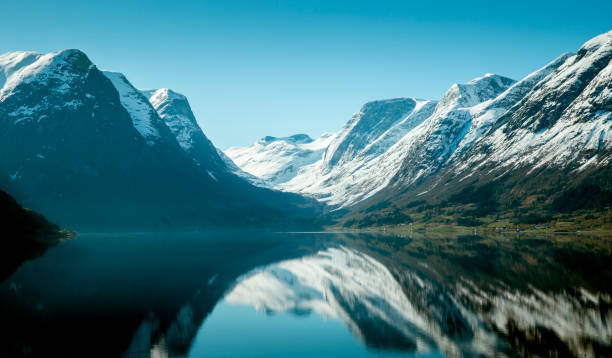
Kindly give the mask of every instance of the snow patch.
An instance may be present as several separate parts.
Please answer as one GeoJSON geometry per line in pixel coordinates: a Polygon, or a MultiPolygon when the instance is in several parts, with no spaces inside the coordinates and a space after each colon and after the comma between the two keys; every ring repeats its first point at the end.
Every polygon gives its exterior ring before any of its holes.
{"type": "Polygon", "coordinates": [[[159,130],[155,127],[154,122],[157,117],[157,113],[142,93],[133,87],[123,75],[117,72],[103,71],[103,73],[113,84],[119,93],[121,104],[126,109],[130,116],[133,124],[135,128],[147,142],[147,144],[152,145],[160,138],[159,130]]]}

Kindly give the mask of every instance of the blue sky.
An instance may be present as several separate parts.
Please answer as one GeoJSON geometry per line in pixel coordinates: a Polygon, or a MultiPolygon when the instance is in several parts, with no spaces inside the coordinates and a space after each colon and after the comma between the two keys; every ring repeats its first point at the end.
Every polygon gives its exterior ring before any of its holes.
{"type": "Polygon", "coordinates": [[[48,52],[66,48],[80,48],[101,68],[123,72],[138,89],[168,87],[187,95],[200,124],[211,140],[222,149],[235,145],[246,145],[266,135],[282,136],[303,132],[317,137],[322,131],[336,131],[368,100],[397,97],[439,98],[453,82],[465,82],[489,72],[518,79],[542,66],[564,52],[573,52],[589,38],[612,29],[612,1],[506,1],[418,1],[217,1],[44,1],[2,1],[0,53],[18,50],[48,52]]]}

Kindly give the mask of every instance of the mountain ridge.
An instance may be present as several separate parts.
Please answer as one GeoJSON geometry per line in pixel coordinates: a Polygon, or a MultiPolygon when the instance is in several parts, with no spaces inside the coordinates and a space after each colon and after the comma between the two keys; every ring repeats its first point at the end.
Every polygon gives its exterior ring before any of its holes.
{"type": "Polygon", "coordinates": [[[519,81],[489,73],[464,84],[453,84],[431,111],[413,127],[398,131],[389,144],[369,153],[363,149],[380,141],[382,127],[389,131],[407,115],[403,113],[389,120],[396,99],[369,102],[348,122],[318,161],[300,168],[294,180],[272,187],[311,196],[349,215],[335,214],[341,222],[357,225],[373,225],[429,220],[436,215],[444,217],[443,222],[454,222],[466,216],[473,223],[482,223],[479,218],[487,217],[491,220],[518,220],[540,214],[542,218],[528,222],[546,221],[561,214],[559,205],[579,193],[589,193],[588,205],[575,210],[600,210],[612,202],[607,196],[612,183],[605,179],[611,157],[612,134],[610,121],[612,109],[612,30],[588,41],[575,53],[565,53],[519,81]],[[362,123],[364,128],[355,132],[351,140],[345,138],[359,123],[368,105],[390,103],[362,123]],[[596,199],[594,192],[605,197],[596,199]]]}
{"type": "Polygon", "coordinates": [[[0,165],[0,186],[26,205],[35,209],[64,226],[81,229],[138,229],[191,228],[230,225],[251,226],[276,226],[291,225],[301,217],[312,217],[315,204],[294,194],[277,192],[252,186],[230,170],[191,117],[193,128],[185,128],[185,122],[179,122],[178,129],[168,125],[177,113],[188,107],[188,102],[158,109],[121,74],[101,71],[81,51],[72,49],[48,54],[12,53],[0,55],[0,71],[3,75],[0,103],[0,150],[5,156],[0,165]],[[199,146],[183,148],[179,140],[186,131],[199,146]]]}

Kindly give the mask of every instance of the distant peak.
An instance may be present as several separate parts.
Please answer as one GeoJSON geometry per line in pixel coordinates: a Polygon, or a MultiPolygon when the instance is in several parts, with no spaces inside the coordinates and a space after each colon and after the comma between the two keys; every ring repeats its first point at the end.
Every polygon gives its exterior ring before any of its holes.
{"type": "Polygon", "coordinates": [[[309,135],[305,134],[297,134],[290,136],[286,137],[282,137],[266,136],[259,140],[258,143],[267,144],[278,141],[282,141],[290,143],[298,144],[309,143],[313,141],[313,140],[309,135]]]}
{"type": "MultiPolygon", "coordinates": [[[[492,73],[486,73],[485,75],[473,79],[466,84],[470,85],[474,85],[487,82],[494,81],[510,82],[514,82],[516,81],[512,79],[504,76],[492,73]]],[[[456,85],[460,86],[463,84],[457,84],[456,85]]]]}
{"type": "Polygon", "coordinates": [[[456,83],[451,86],[439,103],[439,107],[443,110],[448,110],[455,107],[470,107],[489,99],[492,99],[517,82],[509,77],[488,73],[483,76],[474,79],[466,83],[458,84],[456,83]]]}
{"type": "Polygon", "coordinates": [[[65,82],[72,80],[78,81],[92,70],[96,68],[86,55],[81,51],[77,49],[68,49],[60,51],[49,53],[43,55],[33,52],[11,52],[0,56],[0,99],[2,99],[13,94],[15,90],[20,84],[32,81],[46,81],[52,78],[65,82]]]}
{"type": "Polygon", "coordinates": [[[175,100],[180,100],[187,101],[186,96],[183,95],[168,88],[159,88],[161,89],[148,90],[140,91],[153,103],[158,103],[170,101],[175,100]]]}

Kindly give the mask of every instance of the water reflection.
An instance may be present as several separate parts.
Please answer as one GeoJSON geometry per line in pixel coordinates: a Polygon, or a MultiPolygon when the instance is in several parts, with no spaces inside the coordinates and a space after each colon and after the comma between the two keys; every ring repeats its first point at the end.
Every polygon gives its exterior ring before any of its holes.
{"type": "Polygon", "coordinates": [[[428,354],[452,356],[612,356],[612,314],[609,308],[612,303],[612,239],[600,237],[513,238],[435,235],[405,237],[375,234],[281,234],[235,233],[83,237],[52,249],[44,256],[25,265],[0,286],[0,356],[84,356],[163,357],[238,356],[242,355],[279,356],[300,352],[305,356],[428,354]]]}
{"type": "Polygon", "coordinates": [[[608,308],[612,302],[609,294],[588,291],[582,287],[573,287],[571,291],[545,292],[529,284],[526,289],[517,290],[499,281],[490,281],[482,288],[468,277],[461,277],[449,286],[408,268],[396,269],[396,277],[384,265],[364,253],[343,246],[324,250],[310,256],[281,262],[255,270],[242,277],[224,299],[230,303],[247,304],[263,312],[286,312],[301,315],[314,311],[323,316],[341,319],[354,334],[371,348],[399,350],[415,353],[430,353],[440,350],[449,356],[480,355],[490,356],[523,352],[528,354],[594,356],[604,353],[612,338],[612,328],[607,323],[612,317],[608,308]]]}
{"type": "Polygon", "coordinates": [[[314,311],[325,317],[338,318],[345,322],[351,331],[372,348],[414,351],[429,353],[436,350],[436,339],[430,334],[431,330],[425,316],[421,314],[405,296],[402,288],[385,266],[368,256],[347,247],[339,247],[321,251],[311,256],[285,261],[256,270],[240,279],[238,284],[227,294],[226,300],[231,303],[249,304],[260,310],[267,312],[289,312],[300,315],[308,314],[314,311]]]}

